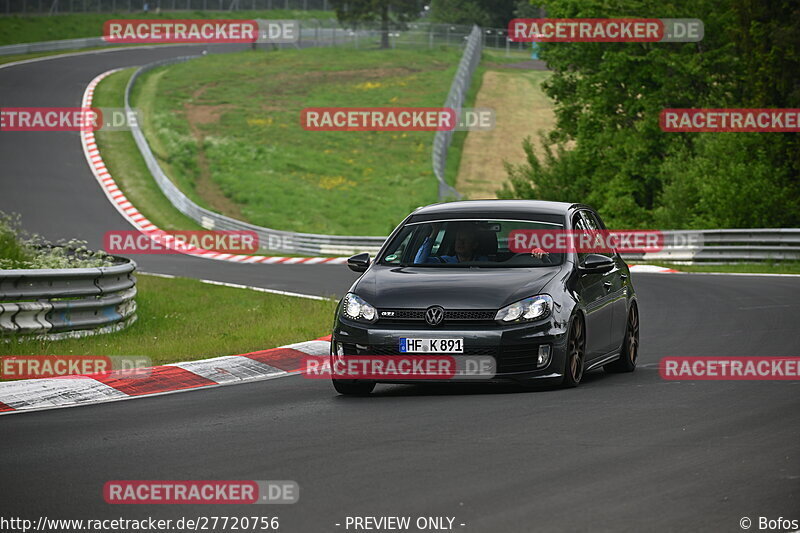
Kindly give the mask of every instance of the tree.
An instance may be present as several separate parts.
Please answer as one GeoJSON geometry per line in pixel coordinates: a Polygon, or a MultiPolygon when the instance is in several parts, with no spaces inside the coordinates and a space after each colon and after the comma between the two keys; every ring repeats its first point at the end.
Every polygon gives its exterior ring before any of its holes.
{"type": "Polygon", "coordinates": [[[800,10],[796,1],[719,0],[667,3],[657,0],[540,0],[551,18],[657,17],[662,18],[700,18],[705,24],[704,40],[697,43],[541,43],[541,56],[554,72],[542,88],[555,104],[556,128],[540,140],[547,149],[540,161],[528,145],[528,163],[508,168],[509,180],[499,196],[588,202],[598,209],[611,226],[621,228],[661,226],[677,228],[779,226],[800,225],[800,142],[796,133],[665,133],[658,126],[660,111],[666,108],[800,108],[800,10]]]}
{"type": "Polygon", "coordinates": [[[488,28],[505,28],[514,15],[516,5],[514,0],[433,0],[431,7],[432,17],[435,22],[458,24],[475,24],[488,28]]]}
{"type": "Polygon", "coordinates": [[[393,26],[402,28],[405,22],[419,15],[420,11],[419,1],[413,0],[332,0],[332,2],[337,18],[342,25],[354,28],[377,21],[380,23],[381,39],[381,48],[389,48],[389,29],[393,26]]]}

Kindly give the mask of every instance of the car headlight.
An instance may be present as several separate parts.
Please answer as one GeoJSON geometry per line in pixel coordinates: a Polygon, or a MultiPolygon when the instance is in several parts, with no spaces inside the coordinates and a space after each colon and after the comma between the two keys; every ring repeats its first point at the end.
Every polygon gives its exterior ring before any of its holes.
{"type": "Polygon", "coordinates": [[[544,294],[527,298],[511,304],[500,309],[495,316],[495,320],[505,323],[522,322],[541,319],[547,316],[551,312],[553,305],[552,298],[548,295],[544,294]]]}
{"type": "Polygon", "coordinates": [[[342,311],[345,316],[354,320],[370,323],[374,321],[377,315],[375,308],[358,296],[352,293],[348,293],[343,300],[342,305],[342,311]]]}

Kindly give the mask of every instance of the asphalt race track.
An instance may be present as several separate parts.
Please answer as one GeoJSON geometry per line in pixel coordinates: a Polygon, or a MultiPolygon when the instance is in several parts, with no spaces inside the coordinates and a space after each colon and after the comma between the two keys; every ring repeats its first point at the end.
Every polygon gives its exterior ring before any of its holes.
{"type": "MultiPolygon", "coordinates": [[[[455,516],[455,529],[474,532],[549,531],[740,531],[741,517],[796,517],[800,506],[800,382],[677,382],[661,380],[656,364],[663,356],[798,356],[800,277],[633,274],[640,300],[642,347],[639,370],[629,375],[588,374],[578,389],[525,392],[506,386],[380,386],[370,398],[338,397],[328,382],[295,377],[100,405],[0,417],[0,500],[4,516],[64,518],[119,518],[277,515],[285,532],[344,531],[345,516],[455,516]],[[125,479],[251,479],[296,480],[300,486],[300,503],[282,506],[111,506],[102,500],[104,482],[125,479]]],[[[129,228],[102,194],[85,161],[77,133],[0,133],[0,157],[3,163],[0,210],[22,212],[26,227],[50,238],[80,237],[99,247],[104,231],[129,228]]],[[[5,106],[77,106],[87,83],[104,70],[186,53],[186,46],[85,55],[0,69],[0,102],[5,106]]],[[[242,265],[178,256],[141,256],[141,269],[316,294],[343,294],[355,276],[343,266],[242,265]]]]}
{"type": "MultiPolygon", "coordinates": [[[[82,151],[78,132],[0,132],[0,159],[3,163],[0,175],[0,211],[21,213],[25,228],[53,240],[75,238],[85,239],[95,249],[102,248],[103,236],[107,231],[133,229],[109,202],[91,172],[82,151]]],[[[94,77],[110,69],[140,65],[175,56],[195,55],[206,49],[211,53],[233,48],[237,45],[212,45],[208,46],[165,46],[88,54],[0,68],[0,105],[7,107],[80,107],[83,92],[94,77]]],[[[135,258],[141,271],[180,275],[327,296],[346,290],[356,276],[346,268],[307,265],[307,270],[297,270],[280,266],[228,264],[185,256],[140,255],[135,258]]]]}

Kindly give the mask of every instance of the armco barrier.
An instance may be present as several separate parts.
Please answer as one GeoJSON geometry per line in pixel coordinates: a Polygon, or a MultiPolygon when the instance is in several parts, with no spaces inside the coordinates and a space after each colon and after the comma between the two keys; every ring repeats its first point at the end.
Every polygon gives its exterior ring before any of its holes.
{"type": "MultiPolygon", "coordinates": [[[[385,237],[341,236],[309,234],[290,232],[261,227],[228,217],[201,207],[186,196],[166,175],[158,163],[141,129],[134,123],[131,128],[132,134],[149,170],[159,187],[175,208],[207,229],[224,230],[250,230],[258,234],[262,248],[288,253],[315,255],[350,255],[365,251],[375,254],[384,241],[385,237]]],[[[129,81],[125,94],[125,104],[127,112],[132,112],[130,105],[130,96],[136,80],[145,72],[164,65],[186,61],[198,56],[186,56],[157,62],[146,65],[137,70],[129,81]]]]}
{"type": "Polygon", "coordinates": [[[16,55],[41,52],[84,49],[88,48],[109,46],[113,44],[105,41],[100,37],[93,37],[91,38],[84,38],[64,40],[39,42],[0,46],[0,56],[9,55],[16,55]]]}
{"type": "MultiPolygon", "coordinates": [[[[155,159],[144,136],[137,125],[131,131],[150,171],[160,188],[177,209],[207,229],[256,231],[264,249],[288,253],[310,255],[349,255],[361,252],[376,253],[385,238],[369,236],[343,236],[289,232],[257,226],[230,218],[200,207],[183,194],[166,176],[155,159]]],[[[364,29],[356,31],[335,27],[335,21],[301,21],[300,43],[306,46],[322,46],[351,45],[358,49],[360,39],[370,39],[380,34],[374,29],[364,29]]],[[[465,43],[464,52],[445,104],[459,114],[475,68],[480,60],[482,41],[481,29],[473,25],[471,32],[463,37],[465,43]]],[[[404,40],[399,33],[390,33],[392,48],[399,44],[415,46],[423,42],[431,48],[433,43],[451,45],[461,42],[460,27],[449,25],[428,25],[426,31],[409,31],[402,35],[412,36],[404,40]]],[[[109,45],[101,37],[0,46],[0,56],[33,52],[67,50],[109,45]]],[[[444,173],[448,149],[452,139],[452,132],[437,132],[434,138],[432,159],[434,171],[438,182],[438,196],[440,200],[460,198],[456,190],[445,182],[444,173]]],[[[130,111],[129,98],[133,83],[144,72],[152,68],[200,56],[188,56],[154,63],[140,68],[132,77],[126,89],[126,108],[130,111]]],[[[267,45],[281,48],[298,44],[285,45],[267,45]]]]}
{"type": "Polygon", "coordinates": [[[733,229],[670,231],[664,231],[664,249],[658,252],[639,254],[622,254],[625,260],[692,263],[715,262],[724,263],[771,261],[800,261],[800,228],[768,229],[733,229]]]}
{"type": "Polygon", "coordinates": [[[136,280],[134,276],[135,263],[127,259],[117,258],[118,264],[107,267],[56,269],[0,270],[0,335],[30,335],[56,338],[104,333],[120,329],[134,322],[136,318],[136,280]]]}
{"type": "MultiPolygon", "coordinates": [[[[359,236],[342,236],[288,232],[254,225],[222,215],[199,206],[180,191],[166,175],[156,159],[139,125],[134,123],[130,130],[151,174],[164,194],[179,211],[207,229],[228,230],[247,230],[257,232],[263,249],[287,253],[314,255],[350,255],[361,252],[376,253],[384,241],[385,237],[359,236]]],[[[444,107],[454,108],[459,116],[473,74],[481,55],[481,30],[475,25],[467,39],[464,52],[444,107]]],[[[447,152],[452,139],[452,132],[437,132],[434,138],[433,151],[433,168],[438,181],[438,195],[440,200],[457,198],[461,197],[444,179],[447,152]]],[[[131,112],[130,98],[133,86],[142,74],[157,67],[186,61],[201,56],[184,56],[156,62],[140,67],[130,79],[125,92],[125,105],[127,112],[131,112]]],[[[313,39],[315,47],[331,43],[313,39]]]]}

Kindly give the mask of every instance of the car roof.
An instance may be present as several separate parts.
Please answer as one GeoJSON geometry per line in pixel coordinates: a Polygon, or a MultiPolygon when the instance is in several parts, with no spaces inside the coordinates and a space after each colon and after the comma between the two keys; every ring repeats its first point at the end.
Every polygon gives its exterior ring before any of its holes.
{"type": "Polygon", "coordinates": [[[468,200],[434,204],[419,208],[414,211],[413,215],[437,215],[450,216],[473,215],[492,213],[511,215],[547,214],[566,215],[571,209],[579,207],[588,207],[581,204],[534,200],[468,200]]]}

